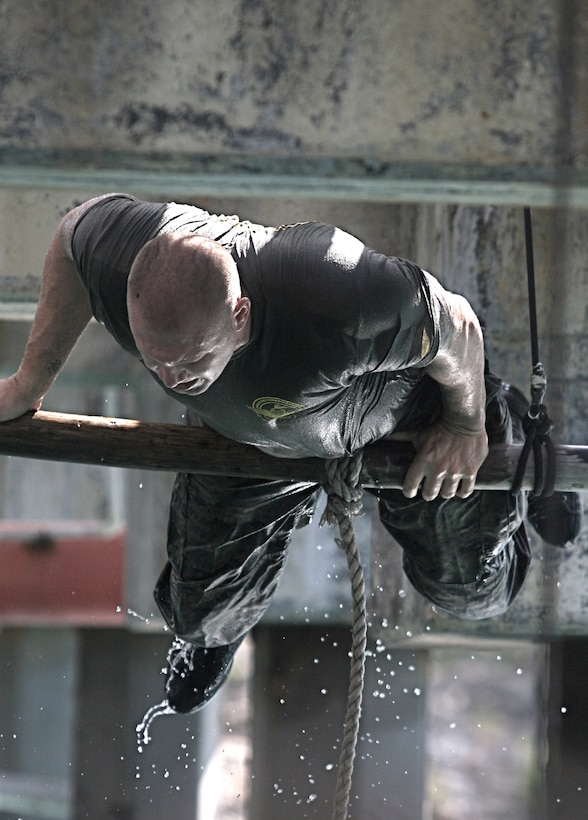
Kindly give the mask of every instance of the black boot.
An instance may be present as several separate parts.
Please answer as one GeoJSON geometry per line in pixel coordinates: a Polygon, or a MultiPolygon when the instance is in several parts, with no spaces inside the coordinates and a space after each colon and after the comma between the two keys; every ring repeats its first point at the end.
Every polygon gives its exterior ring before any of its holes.
{"type": "Polygon", "coordinates": [[[174,640],[167,657],[168,666],[165,689],[168,704],[175,712],[187,714],[197,711],[205,705],[218,691],[226,680],[230,672],[235,654],[243,638],[239,638],[236,642],[225,646],[206,648],[197,647],[179,639],[174,640]]]}
{"type": "MultiPolygon", "coordinates": [[[[542,539],[553,546],[563,547],[575,540],[579,533],[582,521],[582,502],[579,494],[571,491],[555,491],[550,497],[534,497],[529,494],[527,519],[542,539]]],[[[515,441],[524,442],[523,419],[526,415],[530,404],[520,390],[511,384],[503,384],[502,391],[511,413],[515,441]]]]}

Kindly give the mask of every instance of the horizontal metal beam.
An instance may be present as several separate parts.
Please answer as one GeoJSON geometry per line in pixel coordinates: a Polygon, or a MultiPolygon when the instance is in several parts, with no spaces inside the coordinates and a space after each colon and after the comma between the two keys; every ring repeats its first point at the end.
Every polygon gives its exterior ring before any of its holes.
{"type": "MultiPolygon", "coordinates": [[[[291,459],[277,458],[265,454],[254,447],[234,442],[206,428],[90,416],[40,412],[27,414],[18,419],[0,424],[0,454],[40,459],[152,470],[238,476],[322,483],[326,481],[325,462],[318,458],[291,459]]],[[[415,454],[411,444],[389,440],[381,440],[364,448],[361,482],[367,488],[400,488],[406,471],[415,454]]],[[[494,445],[479,472],[476,487],[480,489],[509,489],[512,485],[521,451],[521,445],[494,445]]],[[[557,450],[557,488],[563,490],[588,488],[588,447],[559,446],[557,450]]],[[[533,466],[530,461],[522,487],[532,489],[534,480],[533,466]]]]}
{"type": "Polygon", "coordinates": [[[17,149],[9,146],[0,149],[0,187],[27,189],[56,189],[88,192],[120,190],[143,195],[171,194],[188,198],[208,196],[229,197],[279,197],[388,203],[433,203],[553,206],[564,205],[577,208],[588,208],[588,170],[519,166],[429,163],[398,163],[374,158],[224,155],[118,152],[114,151],[17,149]]]}

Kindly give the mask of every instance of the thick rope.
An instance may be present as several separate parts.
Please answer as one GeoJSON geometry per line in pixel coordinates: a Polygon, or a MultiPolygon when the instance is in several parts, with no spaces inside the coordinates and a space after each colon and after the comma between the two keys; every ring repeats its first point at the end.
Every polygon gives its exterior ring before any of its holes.
{"type": "Polygon", "coordinates": [[[338,768],[338,775],[332,820],[347,820],[352,777],[358,738],[364,684],[367,630],[366,600],[364,574],[356,542],[352,518],[361,511],[362,490],[359,483],[362,461],[362,451],[352,456],[326,462],[327,482],[325,487],[328,497],[321,523],[338,524],[341,537],[337,542],[338,546],[345,551],[351,581],[353,612],[351,666],[346,715],[338,768]]]}

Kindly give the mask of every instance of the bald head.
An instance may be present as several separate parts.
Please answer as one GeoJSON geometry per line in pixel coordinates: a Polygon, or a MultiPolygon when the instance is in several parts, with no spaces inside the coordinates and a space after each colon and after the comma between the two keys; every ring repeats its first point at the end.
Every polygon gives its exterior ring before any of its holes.
{"type": "Polygon", "coordinates": [[[191,234],[171,234],[160,235],[147,243],[135,259],[128,281],[127,300],[131,328],[138,323],[143,327],[148,327],[155,333],[172,334],[183,333],[187,323],[190,327],[194,321],[209,320],[215,321],[232,309],[241,294],[240,282],[236,266],[229,252],[213,240],[191,234]]]}
{"type": "Polygon", "coordinates": [[[242,294],[238,271],[230,253],[217,242],[190,234],[167,234],[156,238],[147,243],[137,256],[130,272],[127,289],[127,303],[130,327],[138,350],[146,366],[156,373],[165,386],[186,395],[197,395],[203,392],[220,376],[235,351],[249,340],[250,299],[242,294]]]}

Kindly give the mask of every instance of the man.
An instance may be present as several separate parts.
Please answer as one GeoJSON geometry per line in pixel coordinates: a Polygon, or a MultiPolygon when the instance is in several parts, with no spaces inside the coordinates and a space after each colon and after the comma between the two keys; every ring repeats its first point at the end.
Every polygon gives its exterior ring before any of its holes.
{"type": "MultiPolygon", "coordinates": [[[[506,400],[525,402],[486,370],[481,326],[466,300],[444,290],[434,278],[410,261],[380,255],[338,228],[311,222],[275,229],[240,221],[236,216],[215,216],[193,206],[143,202],[122,193],[92,199],[65,215],[47,253],[37,313],[18,373],[0,384],[0,421],[37,407],[93,314],[125,350],[139,358],[165,391],[188,407],[190,420],[278,456],[335,458],[388,435],[412,439],[417,452],[402,489],[377,491],[382,522],[403,548],[405,570],[414,587],[440,608],[460,617],[481,618],[504,612],[521,587],[531,559],[523,522],[528,507],[525,495],[474,491],[476,474],[492,442],[512,441],[512,423],[506,400]]],[[[169,704],[179,713],[199,709],[223,684],[240,641],[265,612],[281,576],[291,530],[311,513],[319,488],[310,483],[178,475],[173,491],[168,534],[168,562],[156,586],[156,601],[177,639],[170,650],[166,691],[169,704]]],[[[561,508],[570,518],[557,540],[574,536],[579,512],[568,500],[561,508]]]]}

